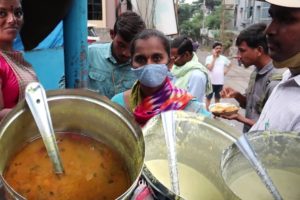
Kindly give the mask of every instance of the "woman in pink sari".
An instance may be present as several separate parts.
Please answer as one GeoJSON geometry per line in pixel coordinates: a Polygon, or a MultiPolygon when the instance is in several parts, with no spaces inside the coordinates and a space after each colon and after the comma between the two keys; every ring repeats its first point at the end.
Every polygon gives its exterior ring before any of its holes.
{"type": "Polygon", "coordinates": [[[37,80],[36,76],[30,64],[25,61],[21,52],[15,51],[13,49],[13,42],[21,28],[23,23],[23,13],[20,0],[0,0],[0,84],[1,88],[0,93],[0,120],[22,99],[24,98],[24,93],[26,85],[29,83],[37,80]]]}

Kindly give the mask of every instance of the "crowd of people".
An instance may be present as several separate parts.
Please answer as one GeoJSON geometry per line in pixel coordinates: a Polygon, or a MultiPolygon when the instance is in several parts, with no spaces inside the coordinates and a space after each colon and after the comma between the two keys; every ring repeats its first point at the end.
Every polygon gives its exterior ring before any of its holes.
{"type": "MultiPolygon", "coordinates": [[[[115,22],[114,28],[110,32],[112,42],[92,44],[88,49],[88,62],[89,66],[88,79],[88,89],[105,96],[126,109],[141,127],[145,125],[149,119],[156,115],[169,110],[183,110],[197,113],[207,117],[212,117],[209,108],[213,96],[216,103],[220,102],[221,98],[234,98],[245,111],[245,116],[239,113],[219,116],[231,120],[236,120],[244,124],[244,132],[263,130],[286,131],[300,132],[300,107],[297,102],[300,98],[300,1],[296,0],[283,1],[275,0],[265,0],[271,4],[269,11],[272,20],[269,25],[261,24],[253,24],[239,33],[235,43],[238,49],[237,58],[245,67],[254,66],[247,89],[244,94],[230,87],[224,86],[224,77],[233,66],[230,60],[222,54],[222,42],[213,43],[211,55],[206,58],[205,63],[200,63],[196,53],[199,44],[195,43],[187,36],[178,36],[170,40],[162,32],[152,29],[147,29],[143,19],[136,13],[129,11],[122,13],[115,22]],[[279,73],[278,68],[287,68],[283,74],[279,73]]],[[[24,98],[25,87],[28,83],[38,81],[36,74],[29,63],[24,60],[22,52],[13,50],[13,43],[23,24],[23,15],[21,0],[0,0],[0,121],[24,98]]]]}
{"type": "MultiPolygon", "coordinates": [[[[222,42],[215,42],[212,46],[212,53],[206,59],[204,64],[200,63],[195,51],[199,46],[188,37],[184,35],[169,39],[157,30],[149,30],[142,26],[142,20],[135,20],[139,26],[131,22],[132,27],[136,31],[134,36],[127,40],[123,50],[119,55],[113,52],[121,51],[118,42],[112,37],[110,58],[100,56],[96,49],[100,49],[109,44],[99,44],[93,45],[89,48],[90,80],[90,89],[98,91],[122,106],[132,113],[139,124],[143,125],[153,116],[167,110],[187,110],[210,116],[209,107],[214,96],[214,103],[219,103],[221,98],[234,98],[245,111],[245,116],[239,113],[219,116],[227,119],[236,120],[244,124],[244,132],[259,130],[298,131],[298,115],[294,112],[297,111],[293,96],[298,87],[291,87],[292,79],[297,85],[297,77],[298,73],[297,62],[298,49],[296,45],[298,40],[285,30],[297,31],[297,20],[299,7],[296,3],[290,4],[270,0],[271,5],[269,11],[273,22],[268,26],[264,24],[254,24],[241,31],[236,40],[238,51],[236,58],[246,68],[253,65],[255,68],[250,77],[247,89],[244,94],[224,85],[224,77],[233,66],[230,60],[222,54],[223,46],[222,42]],[[121,69],[117,60],[127,62],[126,73],[131,74],[128,80],[125,74],[120,78],[115,78],[116,71],[121,69]],[[103,84],[97,85],[93,77],[102,77],[102,81],[105,81],[107,86],[112,86],[109,93],[102,90],[103,84]],[[102,65],[102,59],[117,61],[106,66],[102,65]],[[288,117],[281,114],[288,111],[286,104],[289,100],[291,108],[288,117]],[[282,75],[276,68],[287,67],[287,72],[282,75]],[[283,16],[288,14],[295,23],[287,22],[283,16]],[[105,73],[95,72],[95,68],[104,68],[105,73]],[[282,101],[276,100],[278,93],[286,94],[280,96],[282,101]],[[282,40],[292,41],[289,47],[282,40]],[[126,80],[121,86],[116,84],[116,80],[120,82],[126,80]],[[289,121],[291,124],[280,123],[289,121]],[[284,26],[279,22],[285,22],[284,26]]],[[[126,27],[128,13],[122,13],[119,19],[125,20],[122,27],[126,27]]],[[[115,29],[115,34],[119,35],[115,29]]]]}
{"type": "MultiPolygon", "coordinates": [[[[250,77],[248,87],[244,94],[224,85],[224,77],[232,66],[231,61],[222,54],[223,46],[221,42],[215,42],[212,46],[212,51],[203,64],[199,61],[196,52],[200,44],[192,41],[188,36],[182,35],[171,39],[166,37],[163,33],[157,30],[146,29],[146,25],[141,17],[134,12],[128,11],[120,14],[110,32],[112,43],[98,43],[90,45],[88,49],[88,62],[89,66],[88,79],[88,89],[103,95],[127,109],[135,118],[138,123],[142,126],[153,116],[167,110],[185,110],[199,113],[205,116],[212,116],[209,112],[209,107],[214,96],[214,103],[219,103],[221,98],[234,98],[245,111],[245,116],[239,113],[219,116],[231,120],[236,120],[244,124],[244,132],[260,130],[299,131],[300,127],[297,102],[297,97],[299,78],[299,40],[296,33],[300,28],[299,3],[295,1],[283,3],[276,0],[268,0],[271,5],[269,11],[273,21],[268,25],[262,24],[254,24],[242,30],[236,39],[236,46],[238,50],[236,57],[244,67],[254,66],[255,68],[250,77]],[[286,72],[282,75],[276,68],[287,68],[286,72]]],[[[29,63],[24,60],[22,53],[13,49],[13,43],[23,24],[23,12],[20,0],[0,0],[0,6],[2,14],[0,18],[0,82],[1,86],[0,97],[0,121],[24,96],[24,89],[29,82],[37,81],[37,77],[29,63]]]]}
{"type": "MultiPolygon", "coordinates": [[[[247,68],[252,65],[256,68],[251,74],[248,87],[244,94],[224,85],[224,77],[232,66],[231,61],[226,57],[222,55],[222,43],[216,41],[212,47],[212,53],[206,59],[204,64],[200,63],[195,51],[200,46],[185,35],[176,37],[170,40],[157,30],[148,30],[142,18],[134,12],[125,12],[120,15],[115,23],[114,27],[110,32],[112,42],[103,44],[94,44],[89,46],[88,53],[89,72],[88,77],[88,89],[95,91],[122,105],[129,111],[133,113],[143,110],[148,113],[150,108],[155,110],[151,115],[157,114],[157,109],[161,111],[172,109],[195,110],[206,115],[213,96],[216,103],[220,102],[220,98],[234,98],[246,112],[244,117],[239,113],[228,116],[220,116],[229,119],[237,120],[245,124],[244,132],[251,130],[263,130],[275,128],[279,130],[298,130],[298,115],[293,113],[297,107],[294,102],[295,96],[292,92],[296,87],[291,87],[293,81],[297,84],[298,66],[298,38],[294,36],[297,30],[298,8],[297,2],[283,3],[274,0],[270,0],[271,5],[269,11],[273,21],[268,27],[264,24],[254,24],[240,32],[236,40],[236,45],[238,49],[237,59],[247,68]],[[287,72],[281,75],[276,68],[288,67],[287,72]],[[278,121],[290,121],[290,126],[279,125],[278,121]],[[146,98],[148,102],[143,102],[148,106],[151,101],[151,107],[144,108],[142,103],[146,98]],[[160,90],[165,90],[168,84],[170,96],[160,90]],[[282,16],[290,16],[295,21],[287,20],[282,16]],[[163,95],[158,97],[154,95],[160,91],[163,95]],[[156,98],[160,99],[158,104],[152,101],[156,98]],[[290,115],[280,115],[288,110],[290,115]],[[145,48],[150,52],[141,52],[145,48]],[[285,106],[273,106],[280,103],[285,106]],[[180,99],[181,94],[187,98],[180,99]],[[144,63],[139,61],[145,59],[144,63]],[[149,50],[152,45],[152,52],[149,50]],[[278,94],[285,94],[277,97],[278,94]],[[206,106],[202,107],[205,101],[206,106]],[[292,106],[289,110],[287,106],[292,106]]],[[[24,96],[24,88],[30,82],[38,80],[30,64],[23,59],[22,53],[13,50],[13,43],[23,24],[23,13],[20,0],[0,0],[1,9],[3,13],[0,19],[1,24],[0,45],[1,79],[0,104],[1,108],[0,115],[1,120],[24,96]]]]}
{"type": "Polygon", "coordinates": [[[133,39],[130,50],[131,56],[132,71],[135,75],[137,80],[131,89],[117,95],[112,98],[112,101],[118,103],[134,114],[135,119],[140,125],[144,125],[150,118],[162,112],[170,110],[184,110],[209,115],[205,108],[194,96],[183,89],[174,86],[174,85],[168,76],[169,72],[167,64],[170,62],[170,45],[168,39],[160,32],[156,30],[146,29],[133,39]]]}

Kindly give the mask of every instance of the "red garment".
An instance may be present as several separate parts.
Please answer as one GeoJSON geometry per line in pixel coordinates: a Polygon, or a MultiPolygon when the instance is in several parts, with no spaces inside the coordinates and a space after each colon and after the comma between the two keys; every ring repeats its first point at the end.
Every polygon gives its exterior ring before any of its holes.
{"type": "MultiPolygon", "coordinates": [[[[150,119],[154,116],[161,113],[162,112],[172,110],[183,110],[187,105],[193,97],[193,96],[186,91],[175,87],[167,77],[164,86],[152,96],[149,96],[142,100],[140,104],[136,106],[133,113],[136,121],[142,126],[150,119]]],[[[132,94],[134,94],[134,88],[132,94]]]]}
{"type": "Polygon", "coordinates": [[[20,100],[24,99],[25,95],[25,89],[28,83],[33,82],[38,80],[30,64],[24,60],[22,53],[17,51],[0,51],[0,69],[1,87],[4,104],[4,108],[11,108],[15,106],[20,100]]]}
{"type": "Polygon", "coordinates": [[[3,98],[4,104],[4,108],[11,108],[15,106],[18,102],[19,98],[19,89],[17,77],[12,69],[8,64],[5,59],[1,56],[0,57],[0,71],[1,87],[3,98]]]}

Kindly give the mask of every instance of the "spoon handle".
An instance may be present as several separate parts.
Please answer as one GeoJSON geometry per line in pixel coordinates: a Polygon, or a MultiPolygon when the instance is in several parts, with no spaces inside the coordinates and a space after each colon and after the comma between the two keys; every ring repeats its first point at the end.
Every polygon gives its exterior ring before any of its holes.
{"type": "Polygon", "coordinates": [[[250,163],[263,183],[271,194],[273,196],[274,200],[283,200],[283,199],[279,192],[268,173],[267,172],[267,171],[261,162],[256,153],[250,144],[246,136],[246,135],[243,134],[237,141],[236,144],[242,153],[250,163]]]}
{"type": "Polygon", "coordinates": [[[49,110],[45,91],[43,87],[40,83],[35,82],[28,84],[25,90],[25,98],[28,105],[30,109],[36,123],[41,135],[47,151],[48,155],[51,160],[56,174],[62,174],[64,171],[59,152],[54,132],[51,118],[49,110]]]}
{"type": "Polygon", "coordinates": [[[168,154],[168,161],[172,190],[178,195],[180,195],[179,179],[178,174],[177,162],[176,153],[176,139],[175,120],[175,116],[173,111],[169,111],[167,112],[162,112],[161,115],[164,132],[166,144],[167,144],[168,154]]]}

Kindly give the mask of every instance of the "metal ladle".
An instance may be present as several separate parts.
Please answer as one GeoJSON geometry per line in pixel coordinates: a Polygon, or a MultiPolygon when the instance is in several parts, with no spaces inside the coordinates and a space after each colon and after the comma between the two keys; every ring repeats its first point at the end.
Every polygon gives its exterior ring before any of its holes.
{"type": "Polygon", "coordinates": [[[40,83],[35,82],[28,84],[25,90],[25,98],[27,103],[29,107],[39,130],[47,151],[49,157],[52,163],[56,174],[63,174],[64,170],[58,148],[55,136],[51,118],[48,105],[45,91],[43,87],[40,83]]]}
{"type": "Polygon", "coordinates": [[[220,131],[222,131],[227,138],[237,145],[237,146],[246,159],[249,161],[252,167],[255,171],[265,186],[271,194],[273,198],[273,199],[278,200],[283,200],[283,199],[266,170],[259,159],[256,153],[250,144],[248,139],[244,133],[241,137],[237,138],[233,136],[229,133],[216,127],[220,133],[220,131]]]}
{"type": "Polygon", "coordinates": [[[165,112],[161,113],[162,123],[164,131],[165,139],[167,145],[168,155],[169,170],[170,174],[172,190],[178,195],[180,195],[179,181],[178,174],[177,166],[176,149],[176,141],[175,122],[175,116],[173,111],[167,111],[169,112],[165,112]]]}
{"type": "MultiPolygon", "coordinates": [[[[245,157],[250,163],[253,168],[275,200],[283,200],[283,199],[275,185],[260,161],[257,156],[254,150],[250,144],[247,138],[244,134],[240,137],[238,139],[234,137],[230,134],[226,132],[227,137],[234,143],[236,144],[239,149],[245,157]]],[[[165,138],[167,144],[170,174],[171,179],[172,189],[179,196],[179,183],[177,167],[176,150],[175,143],[176,145],[175,119],[175,115],[173,111],[170,111],[161,113],[163,128],[164,128],[165,138]]],[[[219,130],[216,132],[224,131],[217,128],[215,128],[219,130]]]]}

